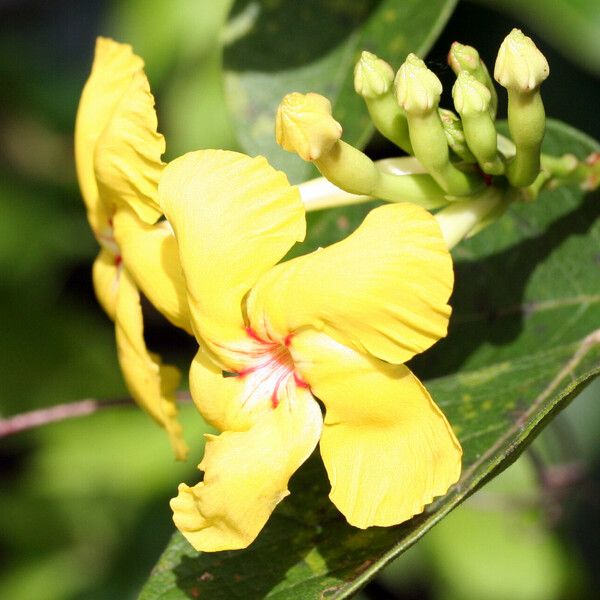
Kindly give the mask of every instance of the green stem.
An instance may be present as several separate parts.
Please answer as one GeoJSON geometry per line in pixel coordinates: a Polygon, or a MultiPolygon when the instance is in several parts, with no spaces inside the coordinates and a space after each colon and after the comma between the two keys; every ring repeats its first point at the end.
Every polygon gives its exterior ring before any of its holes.
{"type": "Polygon", "coordinates": [[[412,202],[429,209],[439,207],[447,204],[444,191],[426,174],[404,175],[394,175],[384,172],[376,166],[374,162],[363,153],[352,146],[340,140],[329,151],[314,162],[321,173],[332,183],[343,190],[352,194],[371,196],[393,202],[412,202]]]}
{"type": "Polygon", "coordinates": [[[448,195],[455,196],[470,195],[480,190],[483,186],[483,181],[477,174],[464,172],[453,165],[450,160],[449,151],[445,133],[437,109],[424,114],[408,114],[408,120],[411,140],[415,157],[420,161],[431,176],[448,195]]]}
{"type": "Polygon", "coordinates": [[[507,176],[512,186],[519,187],[526,187],[534,182],[540,171],[540,151],[545,129],[545,112],[539,89],[530,92],[524,93],[514,89],[508,89],[508,125],[516,150],[514,158],[507,165],[507,176]]]}
{"type": "Polygon", "coordinates": [[[413,154],[412,146],[410,140],[406,115],[399,106],[395,97],[391,87],[388,92],[375,98],[365,98],[366,105],[373,123],[378,131],[386,138],[391,141],[397,146],[409,154],[413,154]]]}
{"type": "Polygon", "coordinates": [[[466,115],[462,117],[463,130],[467,145],[476,158],[478,163],[483,171],[488,174],[495,175],[501,175],[504,171],[504,165],[497,150],[497,134],[494,123],[488,111],[466,115]]]}

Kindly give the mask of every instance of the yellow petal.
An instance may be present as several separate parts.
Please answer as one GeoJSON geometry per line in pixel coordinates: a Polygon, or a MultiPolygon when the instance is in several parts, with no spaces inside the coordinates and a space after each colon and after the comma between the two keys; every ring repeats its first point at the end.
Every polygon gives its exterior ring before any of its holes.
{"type": "Polygon", "coordinates": [[[266,412],[272,411],[272,405],[268,396],[262,398],[257,402],[245,402],[252,390],[247,390],[247,379],[237,376],[224,376],[222,369],[215,364],[204,350],[200,348],[192,363],[189,375],[190,391],[196,405],[204,420],[219,430],[242,431],[249,429],[256,420],[266,412]]]}
{"type": "Polygon", "coordinates": [[[131,277],[122,267],[119,274],[118,295],[116,306],[116,337],[119,362],[128,388],[134,400],[160,424],[167,431],[177,459],[185,460],[188,450],[182,435],[181,427],[177,420],[177,408],[175,398],[175,392],[179,383],[180,375],[177,369],[168,365],[162,365],[159,357],[149,352],[146,347],[143,334],[143,318],[139,293],[131,277]]]}
{"type": "Polygon", "coordinates": [[[118,43],[110,39],[99,37],[96,43],[96,49],[92,70],[83,90],[78,109],[75,128],[75,154],[78,180],[87,209],[91,227],[96,233],[105,228],[112,211],[111,207],[106,205],[99,195],[94,166],[94,154],[97,142],[111,118],[115,108],[130,85],[133,75],[143,68],[143,61],[132,52],[131,46],[118,43]]]}
{"type": "Polygon", "coordinates": [[[239,432],[228,431],[218,436],[208,435],[204,459],[199,468],[205,471],[204,480],[193,487],[180,484],[178,496],[171,501],[175,524],[197,551],[213,551],[245,548],[254,540],[279,502],[290,493],[287,488],[289,478],[308,457],[317,444],[322,425],[322,417],[318,405],[307,390],[298,388],[296,395],[267,413],[248,430],[239,432]]]}
{"type": "Polygon", "coordinates": [[[157,203],[158,184],[164,165],[160,159],[165,150],[165,142],[163,136],[157,132],[157,119],[154,107],[154,99],[151,93],[148,81],[143,71],[139,70],[133,74],[128,85],[116,105],[105,127],[96,144],[94,156],[94,166],[98,184],[99,193],[106,204],[117,206],[128,203],[144,222],[155,223],[162,214],[157,203]]]}
{"type": "Polygon", "coordinates": [[[172,229],[165,220],[152,226],[144,223],[129,207],[125,206],[117,210],[113,218],[114,234],[119,247],[124,265],[138,287],[156,309],[175,325],[191,333],[191,321],[183,273],[179,259],[177,244],[172,229]]]}
{"type": "Polygon", "coordinates": [[[374,525],[388,526],[400,523],[421,512],[434,497],[444,494],[460,475],[462,450],[443,414],[418,379],[404,366],[391,365],[359,353],[338,343],[324,334],[306,330],[293,339],[292,348],[300,372],[311,387],[312,393],[325,404],[326,411],[320,449],[332,487],[330,498],[352,525],[362,528],[374,525]]]}
{"type": "Polygon", "coordinates": [[[263,157],[251,158],[239,153],[215,150],[206,150],[186,154],[170,163],[165,170],[159,186],[160,204],[173,228],[178,242],[181,262],[186,279],[194,329],[205,341],[212,352],[222,360],[223,365],[232,367],[226,348],[247,338],[241,304],[244,297],[260,275],[283,257],[295,241],[303,239],[305,231],[304,210],[297,189],[289,184],[285,175],[273,169],[263,157]]]}
{"type": "Polygon", "coordinates": [[[95,293],[98,301],[110,319],[114,321],[116,316],[116,306],[118,293],[119,273],[119,269],[114,255],[105,249],[101,249],[93,264],[92,276],[95,293]]]}
{"type": "Polygon", "coordinates": [[[392,363],[402,363],[426,349],[446,334],[450,308],[447,303],[453,284],[452,263],[437,223],[427,211],[415,205],[404,203],[383,206],[371,211],[361,226],[345,240],[305,256],[280,264],[260,278],[248,298],[247,308],[250,324],[259,336],[280,339],[290,333],[308,325],[336,337],[342,342],[392,363]]]}

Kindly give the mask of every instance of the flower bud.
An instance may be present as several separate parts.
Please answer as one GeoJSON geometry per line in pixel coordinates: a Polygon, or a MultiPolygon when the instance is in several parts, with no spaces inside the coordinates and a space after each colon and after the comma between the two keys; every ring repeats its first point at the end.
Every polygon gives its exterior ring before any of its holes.
{"type": "Polygon", "coordinates": [[[467,145],[475,156],[483,171],[488,174],[499,175],[503,173],[504,166],[497,152],[497,134],[493,120],[489,112],[491,97],[489,90],[473,76],[466,71],[460,71],[452,91],[455,107],[462,119],[464,133],[467,145]]]}
{"type": "Polygon", "coordinates": [[[532,40],[517,29],[513,29],[509,35],[505,38],[500,47],[497,58],[494,71],[494,77],[499,84],[508,89],[514,89],[524,92],[531,91],[539,87],[549,74],[549,66],[545,57],[538,49],[532,40]]]}
{"type": "Polygon", "coordinates": [[[452,150],[459,158],[468,163],[476,163],[477,161],[469,149],[465,139],[462,123],[455,113],[450,110],[440,108],[438,110],[446,138],[448,144],[452,150]]]}
{"type": "Polygon", "coordinates": [[[451,161],[445,132],[437,109],[442,91],[441,81],[428,69],[423,61],[411,53],[397,73],[395,80],[396,99],[406,113],[409,129],[410,139],[415,157],[419,160],[442,189],[451,196],[459,196],[472,194],[478,189],[481,183],[473,173],[467,173],[457,168],[451,161]]]}
{"type": "Polygon", "coordinates": [[[545,113],[540,91],[540,84],[549,76],[549,67],[545,58],[532,41],[519,30],[514,29],[503,41],[499,51],[494,74],[497,81],[508,90],[508,120],[509,130],[516,149],[515,156],[507,164],[507,178],[514,187],[526,187],[534,183],[540,171],[540,151],[545,129],[545,113]]]}
{"type": "Polygon", "coordinates": [[[437,108],[442,91],[442,84],[436,75],[426,67],[425,63],[415,55],[411,53],[398,71],[395,80],[396,97],[399,104],[407,113],[418,115],[426,114],[437,108]]]}
{"type": "Polygon", "coordinates": [[[302,94],[295,92],[286,95],[278,107],[276,118],[276,137],[277,143],[290,152],[295,152],[306,161],[315,161],[324,153],[328,152],[341,137],[342,133],[342,127],[332,116],[331,104],[327,98],[315,93],[302,94]]]}
{"type": "Polygon", "coordinates": [[[491,94],[487,88],[466,71],[460,71],[452,90],[452,94],[456,111],[463,117],[487,112],[491,99],[491,94]]]}
{"type": "Polygon", "coordinates": [[[472,74],[476,71],[479,66],[483,64],[480,60],[479,54],[477,50],[469,45],[464,45],[456,41],[452,43],[450,51],[448,55],[448,64],[457,76],[462,71],[466,71],[472,74]]]}
{"type": "Polygon", "coordinates": [[[359,60],[356,64],[354,71],[354,85],[356,92],[364,98],[375,98],[384,94],[391,88],[394,78],[394,72],[391,66],[386,62],[375,55],[367,51],[363,51],[359,60]]]}
{"type": "Polygon", "coordinates": [[[465,71],[474,77],[477,81],[485,86],[490,94],[489,112],[492,119],[495,119],[497,108],[497,94],[491,77],[486,66],[479,56],[477,50],[473,47],[454,42],[451,47],[448,57],[448,63],[458,77],[460,72],[465,71]]]}
{"type": "Polygon", "coordinates": [[[355,67],[354,76],[354,83],[356,92],[363,97],[373,124],[381,134],[408,153],[412,154],[412,147],[409,136],[406,115],[396,102],[392,85],[394,78],[394,72],[390,65],[370,52],[363,51],[360,58],[355,67]]]}

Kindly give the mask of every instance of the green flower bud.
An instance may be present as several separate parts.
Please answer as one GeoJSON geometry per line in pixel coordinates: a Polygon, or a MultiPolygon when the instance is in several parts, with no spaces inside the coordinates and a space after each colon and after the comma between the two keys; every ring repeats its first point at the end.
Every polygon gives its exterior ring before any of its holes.
{"type": "Polygon", "coordinates": [[[456,41],[452,43],[448,57],[448,63],[457,76],[463,69],[472,74],[482,64],[477,50],[469,45],[464,45],[456,41]]]}
{"type": "Polygon", "coordinates": [[[477,163],[476,159],[470,150],[466,142],[463,129],[462,122],[454,112],[450,110],[440,108],[438,110],[446,138],[448,144],[452,150],[459,158],[468,163],[477,163]]]}
{"type": "Polygon", "coordinates": [[[499,84],[508,89],[518,90],[522,92],[529,92],[536,89],[549,76],[549,66],[545,57],[538,49],[532,40],[517,29],[513,29],[509,35],[505,38],[500,47],[497,58],[494,71],[494,77],[499,84]]]}
{"type": "Polygon", "coordinates": [[[372,120],[378,131],[385,137],[407,152],[412,154],[412,147],[410,141],[405,113],[401,109],[395,101],[393,89],[394,71],[390,65],[370,52],[363,51],[354,71],[354,84],[356,92],[363,97],[372,120]]]}
{"type": "Polygon", "coordinates": [[[493,175],[503,174],[504,166],[497,152],[497,135],[494,123],[489,112],[491,97],[489,90],[473,76],[466,71],[460,71],[452,91],[455,107],[462,119],[465,138],[468,145],[484,172],[493,175]]]}
{"type": "Polygon", "coordinates": [[[356,64],[354,71],[354,86],[357,93],[365,98],[375,98],[384,94],[391,89],[394,78],[394,72],[391,66],[386,62],[375,55],[367,51],[363,51],[360,58],[356,64]]]}
{"type": "Polygon", "coordinates": [[[487,112],[491,99],[491,94],[487,88],[466,71],[462,71],[458,75],[457,79],[453,87],[452,92],[455,107],[461,117],[470,116],[487,112]]]}
{"type": "Polygon", "coordinates": [[[327,152],[342,136],[342,127],[333,117],[329,100],[322,96],[314,93],[302,94],[295,92],[285,96],[278,108],[276,119],[276,141],[286,150],[296,153],[306,161],[312,161],[318,159],[322,154],[327,152]]]}
{"type": "Polygon", "coordinates": [[[512,185],[518,187],[527,187],[535,181],[540,171],[540,151],[545,129],[545,112],[539,89],[541,83],[549,76],[549,67],[545,58],[530,38],[515,28],[503,41],[499,51],[494,74],[497,81],[508,90],[508,125],[516,150],[515,157],[507,164],[507,177],[512,185]]]}
{"type": "Polygon", "coordinates": [[[406,111],[411,143],[415,156],[444,190],[451,196],[459,196],[471,194],[481,187],[482,182],[474,173],[465,173],[452,164],[445,132],[437,109],[442,90],[441,82],[426,66],[424,62],[413,54],[410,54],[397,73],[395,81],[396,95],[399,104],[406,111]]]}
{"type": "Polygon", "coordinates": [[[438,106],[442,90],[442,84],[435,74],[427,68],[424,62],[415,55],[411,53],[398,71],[395,79],[396,97],[399,104],[408,114],[421,115],[429,113],[438,106]]]}
{"type": "Polygon", "coordinates": [[[480,58],[479,54],[476,49],[470,46],[454,42],[451,47],[448,57],[448,63],[457,76],[460,72],[465,71],[486,87],[490,93],[490,102],[489,111],[492,118],[495,119],[497,108],[497,94],[491,77],[485,64],[480,58]]]}

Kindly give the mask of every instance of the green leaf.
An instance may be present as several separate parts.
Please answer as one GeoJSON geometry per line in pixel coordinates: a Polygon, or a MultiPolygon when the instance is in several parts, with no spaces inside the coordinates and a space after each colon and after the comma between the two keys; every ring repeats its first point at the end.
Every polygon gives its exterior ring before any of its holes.
{"type": "Polygon", "coordinates": [[[487,485],[482,492],[471,498],[440,523],[424,541],[429,559],[428,567],[438,575],[433,579],[436,592],[435,597],[450,600],[506,600],[544,600],[562,598],[579,597],[566,591],[576,588],[578,571],[575,557],[571,557],[560,541],[558,532],[548,527],[547,517],[542,508],[539,474],[531,461],[520,460],[487,485]],[[460,552],[456,544],[460,538],[460,552]]]}
{"type": "Polygon", "coordinates": [[[258,12],[250,9],[258,3],[238,2],[238,20],[245,20],[247,32],[226,48],[224,60],[228,96],[242,149],[250,155],[263,154],[275,166],[285,171],[294,183],[307,179],[313,172],[313,166],[280,149],[274,140],[274,119],[277,106],[285,94],[293,91],[322,93],[332,101],[335,118],[343,124],[345,141],[360,146],[366,143],[373,131],[363,100],[354,93],[352,74],[354,64],[361,50],[367,49],[379,55],[397,68],[410,51],[426,54],[456,5],[455,0],[396,0],[370,1],[306,0],[300,2],[282,0],[261,3],[258,12]]]}
{"type": "MultiPolygon", "coordinates": [[[[348,526],[327,498],[328,486],[319,458],[315,456],[291,479],[291,497],[281,504],[255,543],[248,550],[210,554],[197,554],[177,532],[142,590],[142,600],[206,597],[215,598],[345,598],[355,592],[391,560],[415,543],[425,532],[484,483],[512,463],[546,423],[600,373],[600,205],[598,194],[586,195],[573,187],[543,193],[536,203],[514,206],[502,219],[456,250],[456,290],[453,298],[454,314],[449,337],[411,366],[421,375],[428,375],[428,388],[450,420],[465,450],[461,481],[421,515],[395,528],[373,528],[363,531],[348,526]]],[[[544,150],[555,155],[570,151],[582,158],[599,149],[598,144],[567,126],[553,121],[548,128],[544,150]]],[[[351,208],[335,217],[352,223],[363,209],[351,208]]],[[[331,230],[320,230],[328,238],[331,230]]]]}

